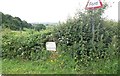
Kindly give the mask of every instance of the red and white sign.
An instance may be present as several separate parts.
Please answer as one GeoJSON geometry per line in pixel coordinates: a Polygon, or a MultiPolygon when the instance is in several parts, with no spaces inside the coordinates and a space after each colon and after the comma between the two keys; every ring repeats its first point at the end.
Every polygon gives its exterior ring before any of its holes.
{"type": "Polygon", "coordinates": [[[87,4],[85,8],[85,9],[89,10],[93,10],[98,8],[102,8],[103,6],[102,2],[100,1],[102,0],[88,0],[87,4]]]}

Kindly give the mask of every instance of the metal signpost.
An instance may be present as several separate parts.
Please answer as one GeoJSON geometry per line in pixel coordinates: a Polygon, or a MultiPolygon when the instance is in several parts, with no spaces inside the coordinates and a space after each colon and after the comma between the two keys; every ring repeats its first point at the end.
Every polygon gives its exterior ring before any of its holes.
{"type": "MultiPolygon", "coordinates": [[[[92,24],[92,36],[93,34],[92,40],[93,48],[94,46],[94,39],[95,35],[94,26],[95,28],[94,23],[94,17],[93,16],[95,8],[96,9],[104,7],[103,6],[101,0],[88,0],[87,4],[85,8],[87,10],[92,10],[91,22],[92,24]]],[[[94,47],[94,49],[95,49],[95,48],[94,47]]]]}

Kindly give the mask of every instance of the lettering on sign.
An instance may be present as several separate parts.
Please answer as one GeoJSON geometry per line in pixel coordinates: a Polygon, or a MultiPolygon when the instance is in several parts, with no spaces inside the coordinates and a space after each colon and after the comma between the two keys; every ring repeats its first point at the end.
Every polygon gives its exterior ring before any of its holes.
{"type": "Polygon", "coordinates": [[[93,5],[91,6],[98,5],[98,2],[93,2],[95,3],[90,2],[89,5],[89,6],[93,5]]]}
{"type": "Polygon", "coordinates": [[[102,8],[103,6],[101,1],[99,0],[89,0],[87,3],[86,7],[84,8],[88,10],[89,9],[93,9],[91,10],[98,8],[102,8]]]}

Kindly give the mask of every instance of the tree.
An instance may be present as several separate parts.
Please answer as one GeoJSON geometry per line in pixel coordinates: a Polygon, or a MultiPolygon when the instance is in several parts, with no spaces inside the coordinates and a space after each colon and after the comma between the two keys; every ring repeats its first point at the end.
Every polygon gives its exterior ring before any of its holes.
{"type": "Polygon", "coordinates": [[[36,31],[45,30],[46,28],[47,27],[43,24],[37,24],[33,25],[33,26],[36,31]]]}
{"type": "Polygon", "coordinates": [[[6,15],[2,13],[2,27],[4,28],[8,28],[12,30],[23,30],[23,28],[31,28],[33,26],[25,21],[23,21],[18,17],[13,17],[10,15],[6,14],[6,15]]]}

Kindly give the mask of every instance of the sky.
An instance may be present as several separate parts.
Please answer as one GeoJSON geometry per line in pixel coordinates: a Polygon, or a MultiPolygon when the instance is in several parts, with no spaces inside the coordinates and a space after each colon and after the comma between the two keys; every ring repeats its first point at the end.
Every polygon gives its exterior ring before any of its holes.
{"type": "MultiPolygon", "coordinates": [[[[68,18],[69,17],[73,17],[74,15],[77,11],[77,10],[81,10],[85,8],[86,5],[88,0],[0,0],[0,12],[4,12],[3,13],[12,15],[12,16],[21,18],[21,19],[26,21],[30,23],[41,22],[49,22],[54,23],[66,21],[68,18]]],[[[120,0],[100,0],[103,2],[107,2],[111,7],[106,10],[104,16],[105,17],[109,19],[116,20],[117,22],[118,18],[118,1],[120,1],[120,0]]]]}

